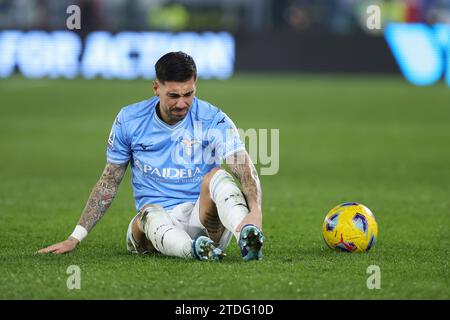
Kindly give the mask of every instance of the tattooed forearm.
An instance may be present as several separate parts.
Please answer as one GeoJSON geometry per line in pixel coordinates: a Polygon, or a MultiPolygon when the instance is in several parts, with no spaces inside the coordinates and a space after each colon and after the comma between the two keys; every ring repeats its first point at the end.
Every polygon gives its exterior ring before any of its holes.
{"type": "Polygon", "coordinates": [[[243,192],[246,198],[250,210],[256,210],[261,211],[262,201],[262,194],[261,187],[258,175],[255,167],[252,162],[250,157],[246,151],[241,151],[234,154],[227,159],[227,164],[230,170],[239,180],[241,184],[243,192]]]}
{"type": "Polygon", "coordinates": [[[94,187],[87,202],[79,221],[78,224],[84,227],[89,232],[101,218],[104,214],[111,204],[116,194],[121,181],[125,173],[127,165],[122,165],[110,164],[108,163],[105,168],[102,175],[94,187]]]}

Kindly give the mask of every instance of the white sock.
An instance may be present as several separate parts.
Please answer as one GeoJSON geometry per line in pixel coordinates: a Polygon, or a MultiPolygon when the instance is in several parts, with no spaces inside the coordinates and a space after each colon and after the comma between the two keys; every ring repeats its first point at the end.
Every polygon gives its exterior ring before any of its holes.
{"type": "Polygon", "coordinates": [[[163,254],[169,256],[173,256],[185,258],[192,258],[192,240],[188,234],[183,230],[175,226],[171,220],[167,212],[161,206],[152,206],[145,209],[142,219],[142,225],[147,238],[148,238],[156,249],[163,254]]]}
{"type": "Polygon", "coordinates": [[[231,175],[222,168],[215,173],[210,182],[209,188],[212,199],[216,205],[219,217],[223,225],[234,234],[237,240],[239,240],[239,232],[236,231],[237,226],[241,223],[249,211],[244,195],[235,182],[231,175]]]}

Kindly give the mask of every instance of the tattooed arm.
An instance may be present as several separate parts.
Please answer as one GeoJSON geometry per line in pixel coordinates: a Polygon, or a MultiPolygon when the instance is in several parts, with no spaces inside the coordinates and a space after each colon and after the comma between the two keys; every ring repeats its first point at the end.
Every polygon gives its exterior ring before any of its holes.
{"type": "Polygon", "coordinates": [[[84,227],[89,232],[102,217],[111,204],[116,194],[121,181],[125,173],[127,165],[107,164],[102,175],[97,183],[94,187],[91,193],[78,224],[84,227]]]}
{"type": "Polygon", "coordinates": [[[248,153],[245,151],[239,151],[228,157],[226,160],[227,165],[230,170],[236,177],[240,181],[243,193],[245,195],[249,209],[249,213],[240,225],[236,228],[239,232],[243,225],[248,224],[253,224],[262,229],[262,191],[258,175],[255,167],[248,153]]]}
{"type": "MultiPolygon", "coordinates": [[[[101,218],[105,213],[111,204],[117,192],[118,188],[127,168],[127,164],[121,165],[107,163],[101,177],[100,178],[94,187],[92,191],[77,225],[84,227],[89,232],[101,218]]],[[[73,251],[79,242],[76,238],[70,236],[67,240],[37,251],[40,253],[45,253],[52,252],[58,254],[73,251]]]]}

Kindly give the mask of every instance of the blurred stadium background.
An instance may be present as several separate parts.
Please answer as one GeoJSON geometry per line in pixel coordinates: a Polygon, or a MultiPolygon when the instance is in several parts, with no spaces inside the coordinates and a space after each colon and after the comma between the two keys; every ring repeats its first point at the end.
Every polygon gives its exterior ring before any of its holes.
{"type": "MultiPolygon", "coordinates": [[[[428,55],[441,56],[447,51],[450,17],[450,5],[448,0],[344,0],[322,1],[294,0],[229,0],[225,1],[205,0],[176,1],[148,0],[86,0],[82,1],[66,0],[1,0],[0,5],[0,30],[26,30],[26,33],[3,32],[0,36],[1,53],[0,58],[0,75],[6,77],[12,74],[15,68],[27,76],[73,77],[80,74],[90,77],[100,76],[117,78],[152,77],[152,68],[155,60],[165,51],[179,49],[189,51],[197,59],[204,77],[228,78],[234,72],[261,71],[303,72],[396,73],[400,71],[395,58],[400,61],[401,70],[408,75],[414,67],[414,57],[410,58],[400,49],[406,46],[413,52],[418,51],[417,60],[432,59],[431,63],[442,64],[441,59],[435,61],[428,55]],[[60,33],[40,33],[35,31],[66,30],[70,14],[65,11],[74,3],[81,11],[81,28],[73,30],[76,35],[60,33]],[[403,23],[420,24],[421,30],[402,30],[393,33],[391,47],[398,57],[392,54],[384,37],[385,27],[391,23],[403,23]],[[370,7],[376,5],[380,10],[380,27],[372,29],[367,27],[372,13],[370,7]],[[430,28],[435,28],[433,38],[428,40],[430,28]],[[404,43],[397,38],[401,36],[406,39],[404,43]],[[107,64],[110,64],[103,69],[97,66],[107,64]]],[[[424,81],[427,85],[443,75],[443,66],[431,66],[423,60],[417,68],[435,68],[433,81],[424,81]]]]}
{"type": "Polygon", "coordinates": [[[370,0],[192,0],[188,1],[138,0],[0,0],[0,149],[3,155],[0,160],[0,298],[80,298],[245,299],[366,298],[408,299],[413,298],[448,299],[449,212],[450,150],[450,0],[370,0]],[[259,264],[242,264],[236,247],[231,245],[226,262],[213,266],[162,257],[131,257],[125,252],[124,233],[134,210],[129,177],[125,178],[116,201],[92,233],[73,254],[55,257],[32,255],[38,248],[65,239],[73,228],[104,165],[107,136],[117,112],[125,105],[150,97],[155,61],[166,51],[183,50],[193,55],[199,67],[198,96],[224,109],[240,128],[280,129],[279,172],[261,177],[264,195],[265,260],[259,264]],[[321,225],[327,211],[339,203],[357,200],[372,209],[380,225],[380,239],[366,255],[343,255],[332,253],[321,240],[321,225]],[[383,290],[369,290],[366,285],[368,265],[381,266],[383,290]],[[82,290],[67,290],[67,266],[81,265],[82,290]],[[81,29],[67,30],[67,21],[73,13],[65,11],[71,5],[80,6],[81,29]],[[374,5],[380,8],[381,28],[367,28],[373,13],[367,9],[374,5]]]}

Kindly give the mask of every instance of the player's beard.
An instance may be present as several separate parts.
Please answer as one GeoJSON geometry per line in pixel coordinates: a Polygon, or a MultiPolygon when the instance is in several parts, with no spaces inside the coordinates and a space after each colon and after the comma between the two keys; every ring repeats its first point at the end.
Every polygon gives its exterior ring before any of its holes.
{"type": "Polygon", "coordinates": [[[166,119],[167,118],[168,119],[170,123],[169,124],[173,125],[180,121],[184,119],[188,113],[191,106],[185,107],[186,108],[170,107],[166,108],[162,107],[159,103],[158,107],[159,115],[162,120],[165,120],[161,117],[162,113],[166,119]]]}
{"type": "Polygon", "coordinates": [[[190,106],[183,108],[174,108],[170,109],[170,118],[177,121],[181,121],[187,114],[190,108],[190,106]]]}

